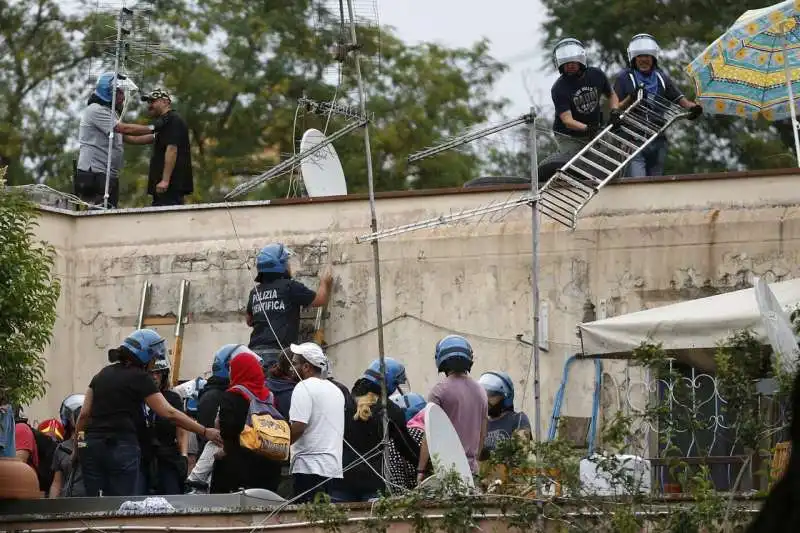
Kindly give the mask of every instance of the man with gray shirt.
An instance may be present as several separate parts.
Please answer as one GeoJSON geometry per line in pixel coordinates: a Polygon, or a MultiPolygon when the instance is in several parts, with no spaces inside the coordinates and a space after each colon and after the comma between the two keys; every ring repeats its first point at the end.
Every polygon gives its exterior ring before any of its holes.
{"type": "Polygon", "coordinates": [[[111,165],[108,207],[116,207],[118,203],[119,189],[119,173],[123,164],[123,142],[131,144],[152,144],[158,127],[124,123],[119,120],[119,114],[124,106],[125,96],[124,89],[130,81],[122,75],[115,75],[112,71],[101,75],[81,117],[79,133],[80,146],[74,179],[74,193],[84,201],[97,205],[104,203],[109,134],[113,127],[114,135],[111,152],[111,165]],[[111,109],[115,76],[116,80],[115,108],[116,116],[111,109]]]}

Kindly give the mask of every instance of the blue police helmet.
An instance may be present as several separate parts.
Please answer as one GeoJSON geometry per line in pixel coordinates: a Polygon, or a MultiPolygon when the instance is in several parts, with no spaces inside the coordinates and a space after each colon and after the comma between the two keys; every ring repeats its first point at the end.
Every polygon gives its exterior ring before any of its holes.
{"type": "Polygon", "coordinates": [[[95,95],[103,101],[111,104],[115,74],[114,72],[105,72],[98,78],[94,92],[95,95]]]}
{"type": "Polygon", "coordinates": [[[233,358],[241,353],[248,353],[254,355],[262,365],[264,360],[258,355],[253,352],[246,346],[242,344],[226,344],[217,350],[214,356],[212,364],[212,375],[224,379],[230,379],[230,363],[233,358]]]}
{"type": "Polygon", "coordinates": [[[508,373],[500,371],[493,371],[482,374],[478,381],[483,387],[488,395],[499,395],[503,397],[503,408],[514,408],[514,387],[512,379],[508,373]]]}
{"type": "MultiPolygon", "coordinates": [[[[392,358],[385,358],[386,380],[387,394],[392,395],[398,388],[398,386],[407,382],[404,364],[392,358]]],[[[376,359],[368,367],[363,376],[367,380],[379,385],[381,381],[380,360],[376,359]]]]}
{"type": "Polygon", "coordinates": [[[135,331],[125,338],[119,348],[125,348],[139,361],[145,366],[152,360],[162,360],[166,358],[166,341],[155,331],[151,329],[141,329],[135,331]]]}
{"type": "Polygon", "coordinates": [[[469,342],[463,337],[459,335],[448,335],[439,341],[436,346],[435,353],[435,360],[437,369],[441,369],[442,363],[453,358],[462,358],[472,362],[473,360],[473,351],[469,342]]]}
{"type": "Polygon", "coordinates": [[[275,273],[282,274],[287,272],[287,268],[290,252],[282,243],[273,243],[262,248],[257,255],[256,260],[256,268],[258,273],[275,273]]]}
{"type": "Polygon", "coordinates": [[[427,403],[425,399],[422,395],[415,393],[409,393],[391,398],[393,402],[404,410],[405,418],[406,422],[407,422],[421,411],[425,407],[427,403]]]}

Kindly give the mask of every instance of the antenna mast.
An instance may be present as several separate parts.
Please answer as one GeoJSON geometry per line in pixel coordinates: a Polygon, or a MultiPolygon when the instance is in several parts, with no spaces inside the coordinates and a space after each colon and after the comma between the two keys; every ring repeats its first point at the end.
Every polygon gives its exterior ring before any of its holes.
{"type": "MultiPolygon", "coordinates": [[[[378,240],[374,239],[372,243],[377,327],[378,349],[380,374],[385,377],[381,381],[381,402],[383,414],[383,430],[384,452],[383,470],[384,478],[388,478],[388,393],[386,379],[385,345],[384,339],[380,266],[380,253],[378,240]]],[[[358,87],[360,111],[363,116],[367,116],[366,95],[361,69],[361,57],[357,38],[353,0],[346,0],[349,18],[350,40],[349,47],[353,52],[358,87]]],[[[377,221],[373,169],[369,129],[369,125],[365,124],[363,129],[365,154],[369,196],[370,216],[370,225],[372,233],[377,231],[377,221]]],[[[344,13],[343,0],[339,0],[340,14],[344,13]]]]}
{"type": "MultiPolygon", "coordinates": [[[[133,11],[123,6],[120,10],[117,22],[117,32],[115,44],[114,67],[114,76],[112,80],[111,105],[112,121],[117,113],[116,104],[116,97],[120,67],[124,60],[123,54],[125,53],[126,43],[122,38],[128,36],[131,32],[131,26],[133,15],[133,11]]],[[[105,176],[105,184],[103,206],[104,209],[108,209],[109,194],[113,148],[115,134],[113,123],[109,133],[107,149],[107,158],[105,176]]]]}
{"type": "Polygon", "coordinates": [[[530,205],[532,209],[532,264],[531,268],[532,302],[532,347],[531,362],[533,367],[534,417],[534,434],[537,442],[541,441],[540,357],[539,334],[540,311],[539,292],[539,261],[538,254],[540,226],[538,202],[540,197],[538,185],[538,158],[536,136],[536,110],[532,108],[529,113],[493,126],[465,133],[413,154],[408,158],[409,162],[418,161],[461,146],[496,133],[524,124],[529,126],[529,150],[531,165],[531,191],[517,198],[498,203],[494,202],[477,208],[462,210],[454,213],[378,231],[374,226],[371,234],[357,237],[356,243],[370,242],[374,245],[380,239],[423,229],[427,229],[466,219],[509,210],[524,205],[530,205]]]}

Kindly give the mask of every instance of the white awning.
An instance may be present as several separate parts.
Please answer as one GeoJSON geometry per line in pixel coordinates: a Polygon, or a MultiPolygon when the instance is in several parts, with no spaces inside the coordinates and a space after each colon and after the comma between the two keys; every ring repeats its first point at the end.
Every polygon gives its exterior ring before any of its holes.
{"type": "MultiPolygon", "coordinates": [[[[631,352],[646,340],[662,344],[665,350],[695,350],[712,349],[738,331],[750,328],[766,345],[768,341],[753,288],[741,290],[674,304],[587,323],[579,324],[585,355],[619,354],[631,352]]],[[[800,279],[769,284],[780,305],[790,314],[800,302],[800,279]]],[[[713,362],[706,361],[700,366],[713,366],[713,362]]],[[[702,363],[692,357],[694,363],[702,363]]]]}

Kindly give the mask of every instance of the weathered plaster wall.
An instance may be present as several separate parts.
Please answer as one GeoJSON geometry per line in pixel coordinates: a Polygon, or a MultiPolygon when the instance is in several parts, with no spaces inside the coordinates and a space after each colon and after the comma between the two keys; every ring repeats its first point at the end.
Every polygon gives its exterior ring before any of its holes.
{"type": "MultiPolygon", "coordinates": [[[[338,201],[226,207],[71,216],[45,211],[39,233],[58,247],[58,270],[64,284],[54,342],[47,355],[50,394],[30,411],[35,418],[54,413],[63,396],[84,387],[106,360],[105,351],[134,327],[142,283],[148,279],[154,284],[151,314],[176,312],[180,279],[191,280],[190,319],[185,335],[182,378],[189,378],[208,370],[213,351],[222,343],[247,341],[249,332],[242,315],[252,278],[245,266],[257,248],[271,241],[282,240],[298,251],[294,270],[312,286],[319,266],[330,257],[337,278],[326,332],[338,379],[350,383],[377,353],[376,326],[371,246],[354,244],[354,237],[368,232],[368,206],[364,199],[338,201]]],[[[576,231],[571,232],[544,220],[541,243],[541,294],[549,309],[549,351],[542,353],[542,422],[546,430],[565,359],[580,348],[574,331],[587,299],[595,303],[599,315],[613,315],[743,286],[753,273],[779,280],[798,276],[800,197],[796,174],[774,176],[616,184],[607,188],[587,207],[576,231]]],[[[517,382],[517,404],[533,414],[530,350],[515,339],[517,333],[531,339],[530,210],[524,207],[502,217],[494,217],[450,227],[420,231],[381,242],[384,317],[387,354],[405,361],[413,389],[426,392],[438,378],[432,361],[435,342],[450,331],[460,331],[472,340],[476,353],[476,371],[507,369],[517,382]]],[[[386,227],[507,198],[513,191],[378,199],[380,226],[386,227]]],[[[588,417],[593,387],[593,365],[584,361],[574,365],[562,413],[588,417]]],[[[619,372],[623,365],[605,362],[607,371],[619,372]]],[[[171,328],[161,328],[163,334],[172,336],[171,328]]]]}

